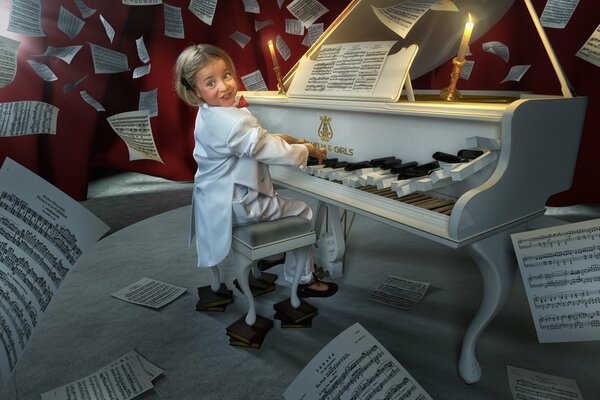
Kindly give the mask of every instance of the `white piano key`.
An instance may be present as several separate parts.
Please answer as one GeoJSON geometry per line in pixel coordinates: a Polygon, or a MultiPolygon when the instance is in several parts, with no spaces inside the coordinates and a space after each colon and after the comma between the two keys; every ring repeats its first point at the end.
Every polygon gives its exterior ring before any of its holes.
{"type": "Polygon", "coordinates": [[[359,177],[360,183],[364,186],[366,186],[368,183],[369,185],[368,180],[370,176],[378,176],[387,171],[383,171],[379,168],[378,168],[373,171],[365,174],[361,174],[359,177]]]}
{"type": "Polygon", "coordinates": [[[358,175],[350,175],[352,176],[345,177],[342,181],[343,185],[355,188],[362,186],[360,183],[358,175]]]}
{"type": "Polygon", "coordinates": [[[341,180],[346,177],[352,175],[353,175],[353,171],[347,171],[344,169],[340,170],[342,171],[337,171],[330,174],[328,177],[329,180],[341,180]]]}
{"type": "Polygon", "coordinates": [[[334,171],[334,168],[329,167],[325,167],[317,170],[316,171],[314,175],[320,178],[326,179],[327,175],[328,174],[333,171],[334,171]]]}
{"type": "Polygon", "coordinates": [[[391,175],[390,177],[382,179],[377,182],[377,188],[379,189],[390,188],[392,182],[397,181],[397,175],[391,175]]]}
{"type": "Polygon", "coordinates": [[[306,171],[311,175],[315,175],[316,171],[325,167],[325,166],[321,164],[322,165],[313,165],[307,166],[306,171]]]}
{"type": "Polygon", "coordinates": [[[490,150],[500,150],[501,143],[500,140],[486,137],[475,136],[471,137],[465,139],[466,145],[468,147],[476,147],[485,149],[490,150]]]}
{"type": "Polygon", "coordinates": [[[498,157],[496,152],[492,152],[488,150],[483,154],[475,159],[465,163],[462,163],[458,166],[452,170],[451,175],[453,181],[461,181],[484,168],[486,166],[496,161],[498,157]]]}
{"type": "Polygon", "coordinates": [[[400,187],[407,185],[411,182],[421,178],[409,178],[407,179],[397,180],[390,182],[390,186],[391,190],[397,191],[400,187]]]}
{"type": "Polygon", "coordinates": [[[441,187],[445,186],[453,182],[451,176],[447,176],[434,183],[430,178],[418,180],[414,183],[414,187],[416,191],[427,191],[441,187]]]}
{"type": "Polygon", "coordinates": [[[393,176],[397,176],[399,174],[391,174],[389,170],[384,171],[386,172],[380,171],[381,173],[377,175],[367,175],[367,184],[372,185],[376,185],[378,181],[383,180],[381,179],[389,178],[393,176]]]}
{"type": "MultiPolygon", "coordinates": [[[[339,167],[341,168],[332,168],[330,171],[322,172],[323,178],[330,180],[333,180],[332,175],[339,172],[345,172],[344,167],[339,167]]],[[[323,171],[322,169],[321,171],[323,171]]]]}
{"type": "MultiPolygon", "coordinates": [[[[447,170],[446,168],[442,167],[442,169],[439,169],[432,172],[429,176],[429,177],[433,184],[445,178],[450,178],[451,176],[451,169],[447,170]]],[[[455,166],[459,164],[447,164],[449,165],[453,165],[455,166]]],[[[442,163],[440,163],[440,166],[442,166],[442,163]]]]}

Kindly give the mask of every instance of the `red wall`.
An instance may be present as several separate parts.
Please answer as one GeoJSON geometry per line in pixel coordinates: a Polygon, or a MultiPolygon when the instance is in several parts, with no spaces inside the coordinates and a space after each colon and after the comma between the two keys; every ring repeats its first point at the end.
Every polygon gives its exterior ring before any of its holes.
{"type": "MultiPolygon", "coordinates": [[[[221,46],[230,53],[241,76],[260,69],[270,89],[275,90],[276,86],[266,42],[280,33],[292,51],[292,57],[287,61],[279,61],[285,74],[308,48],[301,44],[303,37],[285,34],[285,18],[294,18],[284,7],[292,1],[286,0],[280,11],[275,0],[259,0],[261,15],[244,13],[242,1],[219,1],[212,26],[205,25],[188,10],[189,0],[168,0],[168,4],[182,8],[186,39],[175,39],[164,36],[163,6],[126,6],[117,1],[84,0],[87,5],[99,11],[88,18],[82,32],[72,40],[55,26],[61,4],[76,15],[81,15],[72,1],[44,0],[42,7],[45,38],[17,37],[22,43],[19,49],[17,76],[11,84],[0,90],[0,102],[38,100],[50,103],[60,108],[57,135],[32,135],[17,137],[0,137],[0,163],[7,156],[26,166],[78,200],[85,199],[91,168],[98,167],[140,172],[175,180],[192,180],[196,165],[192,159],[194,110],[184,105],[175,97],[172,87],[172,67],[179,52],[189,44],[207,42],[221,46]],[[157,88],[159,116],[150,118],[154,139],[164,163],[148,160],[129,161],[127,147],[107,123],[106,116],[137,109],[139,92],[157,88]],[[94,74],[88,42],[122,52],[128,55],[130,71],[116,74],[94,74]],[[84,45],[70,65],[52,57],[32,57],[43,52],[47,45],[57,47],[78,44],[84,45]],[[144,64],[138,59],[135,40],[142,35],[150,55],[151,73],[139,79],[131,79],[133,68],[144,64]],[[60,79],[53,82],[43,82],[27,63],[27,59],[35,59],[48,65],[60,79]],[[85,90],[105,107],[106,112],[97,112],[79,97],[79,90],[85,90]],[[243,50],[228,36],[237,30],[253,37],[243,50]],[[103,15],[117,32],[111,45],[98,18],[103,15]],[[68,94],[63,94],[62,86],[87,74],[88,78],[68,94]],[[275,24],[254,33],[254,21],[274,20],[275,24]]],[[[510,90],[529,90],[537,93],[560,94],[560,87],[523,3],[517,0],[512,8],[493,29],[470,46],[477,64],[469,81],[460,81],[460,87],[466,89],[510,90]],[[509,67],[499,57],[481,51],[481,43],[492,40],[501,41],[509,46],[511,55],[510,65],[533,64],[521,82],[500,84],[509,67]]],[[[564,205],[600,202],[600,180],[594,179],[600,168],[591,158],[599,147],[600,109],[598,68],[574,55],[597,27],[598,6],[592,1],[582,0],[565,30],[547,29],[547,33],[577,94],[589,97],[588,112],[572,190],[551,197],[549,205],[564,205]]],[[[413,82],[415,89],[440,89],[447,86],[450,69],[449,62],[413,82]]],[[[349,1],[319,0],[331,11],[317,21],[328,26],[349,1]]],[[[546,0],[534,0],[538,13],[542,12],[546,0]]]]}

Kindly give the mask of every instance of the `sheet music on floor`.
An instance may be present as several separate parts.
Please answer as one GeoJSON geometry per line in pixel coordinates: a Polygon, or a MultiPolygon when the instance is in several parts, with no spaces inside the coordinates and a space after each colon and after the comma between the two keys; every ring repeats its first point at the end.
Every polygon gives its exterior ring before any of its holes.
{"type": "Polygon", "coordinates": [[[355,323],[340,334],[325,346],[308,364],[294,380],[284,393],[284,397],[288,400],[304,399],[363,399],[370,398],[385,399],[426,400],[431,398],[417,382],[389,352],[363,327],[359,323],[355,323]]]}
{"type": "Polygon", "coordinates": [[[406,310],[410,310],[422,299],[429,287],[429,282],[421,282],[390,275],[385,279],[369,297],[371,300],[385,304],[394,307],[406,310]]]}
{"type": "Polygon", "coordinates": [[[582,400],[582,395],[575,380],[551,375],[507,365],[508,380],[512,395],[514,400],[545,400],[549,399],[556,400],[582,400]]]}
{"type": "Polygon", "coordinates": [[[527,295],[539,343],[596,340],[600,340],[600,219],[585,221],[519,233],[511,235],[512,241],[527,295]]]}
{"type": "Polygon", "coordinates": [[[133,349],[114,362],[100,369],[86,377],[41,394],[41,400],[56,400],[60,399],[81,400],[94,400],[99,399],[126,400],[134,398],[152,388],[153,388],[152,380],[164,372],[160,368],[150,362],[133,349]]]}
{"type": "Polygon", "coordinates": [[[160,308],[173,301],[188,290],[185,288],[175,286],[149,278],[145,277],[138,281],[112,294],[113,297],[135,304],[155,308],[160,308]]]}

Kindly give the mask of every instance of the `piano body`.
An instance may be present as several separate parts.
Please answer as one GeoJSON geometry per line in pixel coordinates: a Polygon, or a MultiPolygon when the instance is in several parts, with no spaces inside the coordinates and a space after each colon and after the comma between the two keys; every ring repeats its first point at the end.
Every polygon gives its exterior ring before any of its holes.
{"type": "MultiPolygon", "coordinates": [[[[270,132],[284,132],[329,147],[328,157],[353,162],[391,156],[422,164],[432,161],[432,154],[437,151],[454,154],[465,147],[483,150],[486,156],[461,166],[451,165],[439,181],[426,176],[421,186],[400,186],[399,179],[380,190],[373,184],[362,187],[343,185],[343,178],[329,180],[287,167],[271,167],[274,182],[320,200],[315,222],[318,235],[316,261],[334,277],[341,276],[348,215],[362,215],[455,249],[464,248],[477,265],[483,280],[482,301],[464,336],[458,366],[459,373],[465,382],[474,383],[480,379],[481,369],[476,356],[476,342],[483,331],[504,304],[514,280],[516,263],[509,234],[525,230],[528,221],[543,214],[548,196],[570,188],[578,152],[587,99],[566,93],[562,96],[541,96],[519,93],[480,92],[467,94],[459,101],[444,101],[439,96],[439,91],[415,92],[415,101],[409,101],[403,96],[397,101],[375,101],[320,97],[295,97],[275,92],[242,92],[251,110],[270,132]],[[451,205],[435,209],[426,205],[437,202],[451,205]],[[411,201],[417,195],[422,201],[411,201]]],[[[324,44],[397,39],[403,47],[417,43],[419,50],[409,73],[416,77],[447,61],[455,54],[469,12],[477,18],[474,40],[497,22],[514,1],[455,0],[459,13],[427,11],[404,40],[381,23],[373,14],[370,4],[393,5],[398,1],[353,1],[305,56],[314,58],[324,44]]],[[[288,88],[297,72],[298,64],[284,79],[288,88]]]]}

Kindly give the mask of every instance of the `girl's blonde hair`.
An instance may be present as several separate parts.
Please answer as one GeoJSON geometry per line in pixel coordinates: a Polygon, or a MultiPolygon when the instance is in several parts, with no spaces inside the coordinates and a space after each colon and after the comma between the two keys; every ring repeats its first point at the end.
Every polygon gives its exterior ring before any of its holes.
{"type": "Polygon", "coordinates": [[[177,95],[187,104],[193,106],[199,106],[204,102],[195,89],[195,76],[198,71],[214,60],[222,59],[236,78],[235,68],[229,55],[222,49],[216,46],[208,44],[198,44],[189,46],[183,50],[178,57],[175,65],[174,84],[177,95]]]}

